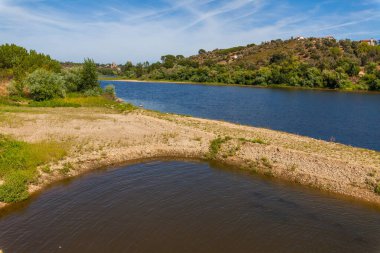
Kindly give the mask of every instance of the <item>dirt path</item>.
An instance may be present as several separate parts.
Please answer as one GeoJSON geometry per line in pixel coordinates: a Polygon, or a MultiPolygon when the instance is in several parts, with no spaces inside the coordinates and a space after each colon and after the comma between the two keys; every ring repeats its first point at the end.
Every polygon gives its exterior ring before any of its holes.
{"type": "Polygon", "coordinates": [[[380,152],[366,150],[265,129],[243,126],[224,122],[186,117],[140,110],[124,114],[117,113],[109,109],[99,108],[27,108],[20,110],[13,110],[1,113],[0,132],[28,142],[37,142],[45,140],[54,140],[70,145],[69,157],[52,165],[49,172],[41,172],[36,184],[30,186],[30,192],[35,192],[48,184],[65,177],[74,176],[89,170],[137,159],[160,157],[171,157],[205,159],[214,159],[262,174],[291,181],[370,202],[380,204],[380,196],[374,193],[374,186],[380,182],[380,152]],[[65,165],[68,169],[66,174],[59,173],[65,165]]]}

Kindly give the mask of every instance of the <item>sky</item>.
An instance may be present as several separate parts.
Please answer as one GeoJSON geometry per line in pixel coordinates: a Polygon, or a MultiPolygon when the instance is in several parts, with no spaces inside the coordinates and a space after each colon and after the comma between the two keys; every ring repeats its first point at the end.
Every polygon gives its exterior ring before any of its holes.
{"type": "Polygon", "coordinates": [[[121,64],[127,62],[158,61],[162,55],[170,54],[190,56],[196,54],[200,48],[208,50],[243,45],[276,39],[287,39],[292,36],[317,37],[331,35],[338,39],[347,38],[357,40],[368,38],[380,39],[380,0],[310,0],[306,1],[294,0],[128,0],[0,0],[0,44],[12,43],[47,54],[58,60],[80,62],[87,57],[93,58],[96,62],[105,63],[115,62],[121,64]]]}

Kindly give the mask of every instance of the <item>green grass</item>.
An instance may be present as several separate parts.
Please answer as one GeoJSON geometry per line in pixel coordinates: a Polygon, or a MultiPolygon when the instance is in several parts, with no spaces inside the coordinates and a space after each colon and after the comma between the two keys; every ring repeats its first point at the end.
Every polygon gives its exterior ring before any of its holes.
{"type": "Polygon", "coordinates": [[[59,107],[81,107],[81,105],[76,103],[72,103],[67,101],[64,100],[66,99],[51,99],[53,100],[42,101],[40,102],[34,101],[29,104],[30,107],[54,107],[52,108],[59,107]]]}
{"type": "Polygon", "coordinates": [[[73,168],[72,164],[70,163],[66,163],[59,171],[60,174],[63,175],[67,175],[73,168]]]}
{"type": "Polygon", "coordinates": [[[19,106],[28,102],[28,100],[24,98],[16,96],[0,96],[0,106],[19,106]]]}
{"type": "Polygon", "coordinates": [[[272,169],[273,166],[272,165],[269,159],[265,157],[263,157],[260,159],[263,166],[268,169],[272,169]]]}
{"type": "Polygon", "coordinates": [[[35,180],[37,173],[37,167],[50,162],[58,160],[64,157],[67,153],[65,146],[59,143],[53,142],[28,143],[21,141],[14,140],[10,138],[0,135],[0,179],[4,182],[0,186],[0,202],[14,202],[23,200],[28,198],[28,184],[35,180]]]}
{"type": "Polygon", "coordinates": [[[7,97],[0,97],[0,105],[15,106],[17,106],[17,103],[11,100],[7,97]]]}
{"type": "Polygon", "coordinates": [[[71,107],[75,108],[82,107],[99,107],[108,108],[116,110],[120,112],[131,111],[137,107],[127,103],[122,103],[115,101],[111,99],[105,95],[97,96],[85,96],[79,93],[70,93],[67,97],[63,98],[55,98],[50,100],[42,101],[34,101],[25,99],[19,100],[15,98],[5,97],[0,97],[0,105],[7,106],[27,107],[53,107],[51,108],[60,107],[71,107]]]}
{"type": "Polygon", "coordinates": [[[232,137],[228,137],[228,136],[224,138],[219,137],[211,141],[209,149],[209,158],[214,159],[218,153],[221,148],[223,144],[232,139],[230,138],[232,137]]]}
{"type": "Polygon", "coordinates": [[[376,194],[377,193],[379,196],[380,194],[380,184],[379,182],[377,186],[376,186],[374,190],[376,194]]]}
{"type": "Polygon", "coordinates": [[[240,141],[244,143],[250,142],[248,143],[263,144],[269,144],[261,139],[257,138],[253,139],[239,138],[240,141]]]}

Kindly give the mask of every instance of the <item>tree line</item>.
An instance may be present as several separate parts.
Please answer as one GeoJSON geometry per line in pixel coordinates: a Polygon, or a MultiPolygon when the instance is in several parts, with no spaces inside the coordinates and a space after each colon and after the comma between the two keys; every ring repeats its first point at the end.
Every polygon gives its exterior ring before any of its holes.
{"type": "Polygon", "coordinates": [[[8,88],[9,95],[30,98],[37,101],[47,100],[57,97],[64,97],[69,92],[81,92],[88,95],[94,95],[102,92],[98,82],[98,78],[97,67],[94,61],[90,59],[85,59],[83,63],[79,67],[63,69],[58,61],[50,58],[50,56],[39,53],[33,50],[29,51],[22,47],[12,44],[5,44],[0,46],[0,80],[7,80],[11,82],[8,88]]]}
{"type": "Polygon", "coordinates": [[[97,68],[100,73],[106,75],[115,74],[130,79],[140,79],[182,81],[250,85],[280,85],[300,87],[342,89],[380,90],[380,46],[372,46],[364,43],[348,40],[337,41],[332,39],[310,38],[300,41],[293,39],[284,41],[276,40],[265,42],[260,45],[251,44],[245,47],[238,47],[227,49],[218,49],[208,52],[201,48],[198,55],[187,58],[181,55],[166,55],[161,57],[161,61],[152,64],[148,62],[133,64],[129,62],[121,66],[119,70],[114,70],[107,68],[97,68]]]}

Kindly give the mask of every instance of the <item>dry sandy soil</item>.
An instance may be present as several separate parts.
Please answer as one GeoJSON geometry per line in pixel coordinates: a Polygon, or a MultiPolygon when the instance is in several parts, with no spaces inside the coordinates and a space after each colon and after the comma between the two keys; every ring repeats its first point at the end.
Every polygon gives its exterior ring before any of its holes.
{"type": "Polygon", "coordinates": [[[52,172],[44,173],[41,169],[38,181],[30,187],[30,192],[34,192],[49,184],[62,178],[74,176],[89,170],[117,164],[136,159],[166,157],[208,159],[213,159],[261,174],[275,177],[351,197],[380,205],[380,196],[374,193],[374,187],[380,180],[380,152],[371,151],[276,131],[233,124],[229,123],[140,110],[127,113],[118,113],[110,109],[98,108],[24,108],[20,110],[13,110],[0,114],[0,132],[28,142],[37,142],[45,140],[55,140],[70,146],[69,154],[65,159],[51,165],[52,172]],[[216,155],[210,156],[210,143],[218,137],[227,138],[216,155]],[[66,175],[57,172],[69,163],[70,169],[66,175]]]}
{"type": "Polygon", "coordinates": [[[9,81],[1,81],[0,79],[0,96],[6,96],[8,93],[7,88],[9,84],[9,81]]]}

